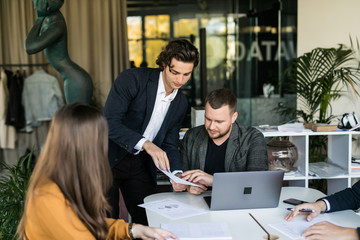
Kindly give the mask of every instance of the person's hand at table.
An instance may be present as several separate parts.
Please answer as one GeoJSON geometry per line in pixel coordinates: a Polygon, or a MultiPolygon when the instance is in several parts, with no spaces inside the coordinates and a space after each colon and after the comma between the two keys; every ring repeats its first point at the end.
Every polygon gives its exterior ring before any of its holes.
{"type": "MultiPolygon", "coordinates": [[[[170,182],[172,183],[172,188],[173,186],[174,191],[179,192],[186,190],[187,187],[188,186],[183,184],[177,183],[174,181],[170,182]]],[[[177,173],[176,175],[178,175],[177,173]]],[[[180,177],[179,175],[178,177],[180,177]]]]}
{"type": "Polygon", "coordinates": [[[326,211],[326,205],[324,201],[321,200],[314,203],[306,203],[300,204],[294,207],[294,211],[291,211],[285,218],[286,221],[290,221],[296,216],[300,214],[308,214],[308,216],[306,218],[307,221],[310,221],[317,216],[322,212],[326,211]],[[301,209],[311,209],[315,211],[313,213],[305,212],[300,212],[301,209]]]}
{"type": "Polygon", "coordinates": [[[174,239],[178,239],[175,235],[163,229],[157,228],[153,228],[139,224],[134,224],[132,228],[132,231],[135,238],[138,239],[151,240],[149,239],[165,240],[169,238],[174,239]]]}
{"type": "Polygon", "coordinates": [[[357,230],[353,228],[346,228],[335,225],[325,221],[322,222],[318,223],[311,226],[303,232],[302,236],[307,238],[305,239],[310,240],[334,240],[332,239],[341,240],[359,240],[357,232],[357,230]]]}
{"type": "Polygon", "coordinates": [[[183,179],[196,184],[201,185],[208,187],[212,186],[213,182],[213,176],[203,171],[196,169],[198,170],[190,170],[183,173],[182,176],[183,179]]]}
{"type": "MultiPolygon", "coordinates": [[[[310,240],[314,239],[321,240],[326,240],[335,239],[342,240],[349,239],[359,240],[358,237],[357,230],[353,228],[346,228],[335,225],[325,221],[318,223],[311,226],[303,232],[302,236],[310,240]]],[[[296,216],[302,214],[308,214],[305,220],[310,221],[317,216],[322,212],[326,211],[326,205],[324,201],[321,200],[314,203],[306,203],[298,205],[294,207],[294,211],[290,212],[285,218],[286,221],[290,221],[296,216]],[[300,212],[301,209],[311,209],[315,211],[313,213],[305,212],[300,212]]]]}
{"type": "Polygon", "coordinates": [[[193,186],[187,186],[187,191],[192,194],[197,195],[201,194],[202,193],[207,190],[207,187],[212,186],[213,178],[213,176],[204,172],[200,170],[191,170],[184,172],[182,175],[182,179],[196,184],[200,186],[199,187],[193,186]]]}
{"type": "Polygon", "coordinates": [[[201,187],[193,186],[187,186],[187,191],[192,194],[197,195],[198,195],[206,191],[207,189],[207,187],[203,185],[199,184],[197,184],[201,187]]]}
{"type": "Polygon", "coordinates": [[[168,171],[170,168],[170,166],[168,158],[166,152],[164,151],[153,143],[147,140],[148,141],[145,141],[142,147],[152,158],[155,165],[158,169],[163,169],[161,170],[168,171]]]}

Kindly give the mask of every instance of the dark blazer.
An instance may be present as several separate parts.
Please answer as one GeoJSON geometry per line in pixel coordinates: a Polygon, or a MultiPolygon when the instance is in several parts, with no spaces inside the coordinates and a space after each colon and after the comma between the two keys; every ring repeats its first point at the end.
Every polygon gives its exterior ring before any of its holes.
{"type": "MultiPolygon", "coordinates": [[[[359,181],[355,183],[352,187],[353,188],[346,188],[346,189],[331,195],[324,198],[328,200],[330,204],[330,211],[327,212],[332,212],[344,210],[350,210],[348,209],[356,210],[360,208],[360,179],[359,181]]],[[[359,238],[360,240],[360,227],[358,227],[357,230],[359,238]]]]}
{"type": "MultiPolygon", "coordinates": [[[[129,153],[135,153],[134,147],[143,136],[142,135],[148,124],[152,114],[156,98],[160,71],[159,69],[145,68],[133,68],[124,71],[117,77],[108,96],[104,109],[104,114],[107,119],[109,127],[109,158],[110,166],[113,167],[118,164],[125,155],[129,153]]],[[[152,142],[166,152],[170,163],[171,170],[180,170],[182,169],[178,147],[179,135],[179,131],[187,109],[187,101],[185,96],[179,90],[176,96],[171,103],[162,125],[158,133],[152,142]]],[[[156,181],[156,167],[148,154],[149,160],[148,162],[154,181],[156,181]]]]}

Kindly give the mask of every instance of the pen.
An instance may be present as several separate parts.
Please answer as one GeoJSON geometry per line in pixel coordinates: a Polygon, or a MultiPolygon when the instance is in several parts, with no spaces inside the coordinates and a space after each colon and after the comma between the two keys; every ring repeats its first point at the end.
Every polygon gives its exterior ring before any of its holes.
{"type": "MultiPolygon", "coordinates": [[[[312,212],[310,213],[316,212],[312,209],[300,209],[299,212],[312,212]]],[[[294,208],[287,208],[287,210],[292,211],[294,211],[294,208]]]]}
{"type": "Polygon", "coordinates": [[[267,235],[267,239],[270,240],[271,240],[271,235],[267,231],[255,218],[250,212],[249,214],[254,220],[264,231],[267,235]]]}

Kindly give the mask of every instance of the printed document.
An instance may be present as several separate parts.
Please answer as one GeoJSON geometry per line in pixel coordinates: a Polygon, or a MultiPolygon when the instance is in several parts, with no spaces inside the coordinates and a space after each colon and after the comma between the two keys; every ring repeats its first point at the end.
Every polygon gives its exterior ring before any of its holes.
{"type": "Polygon", "coordinates": [[[289,222],[285,221],[278,223],[273,224],[269,224],[270,226],[286,235],[292,239],[306,239],[300,235],[309,227],[315,224],[323,221],[327,221],[333,224],[337,225],[339,225],[322,217],[318,217],[311,220],[313,221],[308,222],[305,218],[301,219],[293,220],[289,222]]]}
{"type": "Polygon", "coordinates": [[[201,208],[195,207],[192,206],[178,201],[173,199],[168,198],[166,199],[160,200],[146,203],[138,205],[139,206],[155,212],[168,218],[174,220],[182,218],[190,217],[196,215],[202,214],[207,212],[206,210],[201,208]]]}
{"type": "Polygon", "coordinates": [[[213,223],[183,223],[165,224],[161,224],[161,228],[173,233],[175,235],[181,240],[227,240],[232,239],[232,237],[227,223],[217,223],[211,222],[213,223]]]}
{"type": "Polygon", "coordinates": [[[178,177],[171,173],[172,172],[165,171],[161,169],[159,170],[162,172],[172,180],[177,183],[181,184],[186,185],[196,186],[199,187],[199,185],[189,182],[178,177]]]}

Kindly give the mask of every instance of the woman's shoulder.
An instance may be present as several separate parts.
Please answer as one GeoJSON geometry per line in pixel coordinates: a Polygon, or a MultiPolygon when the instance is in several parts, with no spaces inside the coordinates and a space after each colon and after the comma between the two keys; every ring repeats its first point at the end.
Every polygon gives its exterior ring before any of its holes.
{"type": "Polygon", "coordinates": [[[50,180],[44,180],[40,182],[34,190],[34,197],[39,198],[52,198],[65,199],[60,189],[56,183],[50,180]]]}

